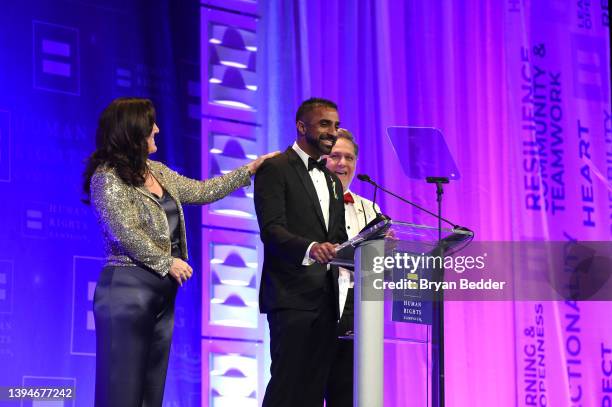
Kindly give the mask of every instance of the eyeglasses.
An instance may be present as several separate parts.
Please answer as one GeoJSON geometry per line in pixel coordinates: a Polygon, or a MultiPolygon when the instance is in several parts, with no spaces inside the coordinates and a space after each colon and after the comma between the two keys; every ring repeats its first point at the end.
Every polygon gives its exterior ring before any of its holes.
{"type": "Polygon", "coordinates": [[[331,161],[337,162],[339,161],[344,157],[347,162],[351,162],[355,161],[356,156],[348,155],[334,154],[330,154],[328,157],[328,159],[333,160],[331,161]]]}

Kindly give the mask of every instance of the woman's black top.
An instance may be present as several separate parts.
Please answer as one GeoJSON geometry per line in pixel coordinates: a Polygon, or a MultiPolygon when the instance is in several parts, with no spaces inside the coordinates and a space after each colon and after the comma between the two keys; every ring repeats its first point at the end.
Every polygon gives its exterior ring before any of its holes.
{"type": "Polygon", "coordinates": [[[180,240],[179,219],[179,215],[178,208],[176,203],[164,189],[163,194],[161,198],[153,194],[155,198],[159,203],[165,212],[168,221],[171,244],[171,253],[172,257],[181,258],[180,240]]]}

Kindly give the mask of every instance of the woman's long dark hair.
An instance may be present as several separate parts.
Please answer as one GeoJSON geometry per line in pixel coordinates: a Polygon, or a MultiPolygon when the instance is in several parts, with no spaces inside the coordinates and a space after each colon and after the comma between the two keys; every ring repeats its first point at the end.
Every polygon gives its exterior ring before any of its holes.
{"type": "Polygon", "coordinates": [[[148,151],[147,139],[151,134],[155,120],[155,110],[152,102],[148,99],[136,98],[117,98],[103,111],[99,119],[96,135],[96,149],[86,162],[86,167],[83,175],[84,179],[83,190],[85,194],[84,202],[90,204],[90,185],[93,174],[100,165],[107,165],[115,170],[118,176],[128,185],[139,186],[144,184],[148,151]]]}

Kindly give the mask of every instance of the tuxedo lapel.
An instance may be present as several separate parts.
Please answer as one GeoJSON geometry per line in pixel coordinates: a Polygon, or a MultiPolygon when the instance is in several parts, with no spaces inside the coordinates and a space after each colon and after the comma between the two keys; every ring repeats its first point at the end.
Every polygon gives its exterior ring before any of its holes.
{"type": "Polygon", "coordinates": [[[331,172],[326,169],[324,171],[326,182],[328,188],[329,194],[329,223],[328,232],[333,230],[334,225],[336,218],[335,214],[336,210],[336,202],[338,198],[338,193],[336,189],[336,184],[333,179],[331,172]]]}
{"type": "Polygon", "coordinates": [[[323,230],[326,230],[324,218],[316,191],[307,169],[302,161],[295,151],[291,148],[287,148],[288,161],[296,172],[306,191],[321,223],[323,230]]]}

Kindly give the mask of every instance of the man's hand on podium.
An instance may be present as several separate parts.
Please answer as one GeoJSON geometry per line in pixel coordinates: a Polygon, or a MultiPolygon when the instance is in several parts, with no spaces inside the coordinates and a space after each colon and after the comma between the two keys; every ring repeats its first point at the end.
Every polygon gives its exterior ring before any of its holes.
{"type": "Polygon", "coordinates": [[[309,257],[319,263],[325,264],[330,262],[336,255],[336,248],[340,245],[327,242],[321,243],[315,243],[311,248],[309,253],[309,257]]]}

